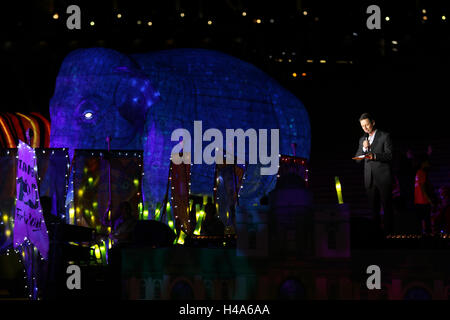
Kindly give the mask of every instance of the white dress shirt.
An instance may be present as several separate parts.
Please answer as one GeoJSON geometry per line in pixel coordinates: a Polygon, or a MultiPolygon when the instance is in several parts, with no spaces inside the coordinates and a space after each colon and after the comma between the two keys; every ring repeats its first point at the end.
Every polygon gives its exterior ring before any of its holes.
{"type": "MultiPolygon", "coordinates": [[[[369,144],[372,145],[374,138],[376,134],[377,130],[376,129],[372,135],[369,135],[368,141],[369,139],[369,144]]],[[[363,152],[367,152],[368,150],[368,149],[363,147],[363,152]]]]}

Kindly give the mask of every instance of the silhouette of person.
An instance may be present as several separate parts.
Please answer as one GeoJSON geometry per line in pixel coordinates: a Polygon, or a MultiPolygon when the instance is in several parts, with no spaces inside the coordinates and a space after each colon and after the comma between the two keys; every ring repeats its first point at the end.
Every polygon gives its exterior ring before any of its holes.
{"type": "Polygon", "coordinates": [[[212,198],[208,196],[207,203],[205,206],[205,213],[206,215],[202,225],[202,232],[207,235],[219,235],[219,236],[224,234],[224,225],[217,215],[216,212],[216,208],[214,204],[212,202],[212,198]]]}
{"type": "Polygon", "coordinates": [[[131,242],[131,236],[137,222],[136,217],[132,213],[132,209],[130,203],[127,201],[125,201],[119,204],[119,217],[114,221],[113,228],[112,238],[120,243],[131,242]]]}
{"type": "Polygon", "coordinates": [[[439,205],[437,213],[433,219],[434,224],[433,225],[435,233],[441,232],[450,233],[450,187],[446,186],[441,186],[439,189],[439,205]]]}
{"type": "Polygon", "coordinates": [[[428,155],[422,154],[419,158],[419,168],[417,171],[415,179],[415,185],[414,200],[419,228],[423,232],[428,234],[431,233],[431,211],[433,205],[433,208],[435,204],[432,190],[432,187],[429,182],[428,175],[430,164],[428,159],[428,155]]]}

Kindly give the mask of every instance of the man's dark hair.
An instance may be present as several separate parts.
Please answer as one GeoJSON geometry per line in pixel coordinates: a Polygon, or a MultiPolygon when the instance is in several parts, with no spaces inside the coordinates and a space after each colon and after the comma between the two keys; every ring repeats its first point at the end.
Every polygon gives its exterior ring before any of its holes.
{"type": "Polygon", "coordinates": [[[371,122],[375,121],[374,120],[372,116],[368,113],[364,113],[360,116],[359,121],[365,120],[363,119],[367,119],[371,122]]]}

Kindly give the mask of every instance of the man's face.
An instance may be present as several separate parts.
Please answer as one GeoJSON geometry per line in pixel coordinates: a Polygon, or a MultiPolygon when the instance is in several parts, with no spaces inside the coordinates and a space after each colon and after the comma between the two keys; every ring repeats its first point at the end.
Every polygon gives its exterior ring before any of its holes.
{"type": "Polygon", "coordinates": [[[374,129],[375,121],[371,121],[368,119],[364,119],[360,121],[360,123],[362,128],[365,133],[372,134],[372,133],[374,129]]]}

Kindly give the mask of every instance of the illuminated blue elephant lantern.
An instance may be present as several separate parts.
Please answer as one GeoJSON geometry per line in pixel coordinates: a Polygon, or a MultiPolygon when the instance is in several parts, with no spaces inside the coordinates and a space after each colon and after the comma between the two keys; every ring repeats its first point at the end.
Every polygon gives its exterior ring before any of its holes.
{"type": "MultiPolygon", "coordinates": [[[[152,52],[144,54],[126,55],[110,49],[92,48],[73,51],[64,59],[57,78],[55,91],[50,103],[51,126],[51,147],[69,147],[71,156],[74,148],[93,149],[106,149],[105,137],[111,136],[111,149],[144,149],[144,171],[143,188],[146,202],[149,206],[150,212],[154,212],[155,204],[163,200],[167,184],[171,150],[177,142],[171,141],[171,133],[178,128],[185,128],[193,135],[194,120],[202,121],[203,131],[209,128],[217,128],[225,134],[225,129],[280,129],[280,154],[292,154],[292,142],[297,144],[297,156],[309,158],[310,148],[310,125],[307,111],[298,99],[263,72],[252,65],[220,52],[200,49],[180,49],[152,52]]],[[[246,178],[240,194],[240,205],[252,205],[275,186],[276,175],[260,175],[260,165],[247,165],[246,178]]],[[[214,165],[199,164],[192,167],[191,194],[213,194],[214,165]]]]}

